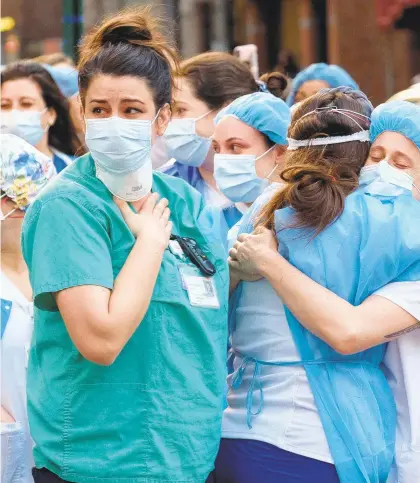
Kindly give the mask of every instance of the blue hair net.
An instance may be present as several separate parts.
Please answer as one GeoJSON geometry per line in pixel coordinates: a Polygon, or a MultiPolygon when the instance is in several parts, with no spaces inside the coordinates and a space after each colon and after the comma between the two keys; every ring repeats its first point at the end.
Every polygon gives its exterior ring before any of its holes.
{"type": "Polygon", "coordinates": [[[217,125],[225,116],[233,116],[265,135],[273,142],[282,145],[287,145],[287,133],[291,118],[290,110],[286,103],[280,99],[269,93],[259,92],[243,96],[237,99],[219,112],[215,119],[217,125]]]}
{"type": "Polygon", "coordinates": [[[306,82],[316,80],[324,81],[332,88],[343,86],[347,86],[357,90],[359,89],[359,87],[352,77],[342,68],[336,65],[330,65],[323,63],[312,64],[302,71],[294,78],[291,91],[286,101],[289,106],[291,106],[295,103],[295,99],[298,89],[306,82]]]}
{"type": "Polygon", "coordinates": [[[78,73],[76,69],[70,66],[56,67],[45,64],[43,66],[50,74],[53,78],[62,93],[65,97],[69,98],[78,92],[78,73]]]}
{"type": "Polygon", "coordinates": [[[420,107],[412,103],[405,101],[392,101],[380,105],[374,109],[371,118],[371,125],[370,130],[371,142],[373,143],[378,136],[384,132],[389,131],[397,132],[410,140],[420,149],[420,107]]]}

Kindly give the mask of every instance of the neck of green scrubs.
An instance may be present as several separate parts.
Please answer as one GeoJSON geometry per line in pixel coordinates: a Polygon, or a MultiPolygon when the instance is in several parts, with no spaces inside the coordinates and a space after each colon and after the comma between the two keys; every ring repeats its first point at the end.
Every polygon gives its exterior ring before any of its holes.
{"type": "Polygon", "coordinates": [[[28,408],[32,435],[36,445],[34,453],[37,467],[46,467],[66,480],[87,483],[165,482],[204,482],[213,465],[219,443],[226,364],[228,272],[223,244],[214,231],[201,224],[205,209],[200,195],[184,181],[155,173],[152,190],[168,200],[175,234],[195,239],[217,269],[214,282],[220,304],[218,309],[192,306],[180,278],[180,268],[191,265],[188,260],[165,251],[150,305],[145,317],[114,363],[107,367],[94,364],[85,359],[72,343],[52,293],[79,285],[97,285],[111,289],[132,248],[135,241],[106,187],[96,178],[94,163],[89,154],[76,161],[41,195],[28,212],[23,230],[23,251],[29,267],[36,305],[35,327],[28,371],[28,408]]]}

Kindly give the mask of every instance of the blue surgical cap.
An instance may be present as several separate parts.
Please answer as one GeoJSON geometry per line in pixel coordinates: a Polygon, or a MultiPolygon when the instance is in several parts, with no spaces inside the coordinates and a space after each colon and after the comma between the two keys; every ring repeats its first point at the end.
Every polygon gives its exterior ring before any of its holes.
{"type": "Polygon", "coordinates": [[[318,80],[326,82],[331,88],[342,86],[347,86],[357,90],[359,89],[359,87],[352,77],[343,69],[336,65],[330,65],[323,63],[317,63],[311,65],[302,71],[294,78],[291,91],[286,101],[289,106],[292,106],[295,102],[296,95],[300,87],[305,83],[309,81],[318,80]]]}
{"type": "Polygon", "coordinates": [[[269,93],[259,92],[243,96],[237,99],[219,112],[215,119],[217,125],[225,116],[233,116],[265,135],[273,142],[282,145],[287,145],[287,133],[291,119],[290,109],[285,102],[269,93]]]}
{"type": "Polygon", "coordinates": [[[407,138],[411,141],[420,149],[420,107],[412,103],[405,101],[392,101],[379,105],[373,112],[371,118],[370,136],[372,144],[376,138],[384,132],[390,131],[399,133],[407,138]]]}
{"type": "Polygon", "coordinates": [[[76,94],[79,90],[78,85],[78,73],[75,68],[70,66],[56,67],[45,64],[43,66],[50,74],[53,78],[62,93],[65,97],[69,98],[76,94]]]}

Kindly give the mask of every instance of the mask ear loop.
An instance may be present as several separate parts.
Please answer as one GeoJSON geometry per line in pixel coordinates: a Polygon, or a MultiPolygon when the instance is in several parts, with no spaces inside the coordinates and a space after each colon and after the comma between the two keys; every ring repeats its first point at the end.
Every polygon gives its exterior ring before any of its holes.
{"type": "MultiPolygon", "coordinates": [[[[0,221],[4,221],[5,220],[12,214],[19,209],[17,208],[14,209],[5,215],[3,213],[1,209],[0,214],[0,221]]],[[[3,199],[8,195],[5,193],[4,194],[0,196],[0,201],[1,199],[3,204],[3,199]]]]}
{"type": "Polygon", "coordinates": [[[162,109],[162,106],[158,111],[154,119],[152,120],[151,124],[153,125],[156,121],[157,120],[162,109]]]}
{"type": "MultiPolygon", "coordinates": [[[[53,125],[48,122],[46,128],[42,131],[45,133],[49,131],[49,130],[52,126],[53,125]]],[[[49,111],[49,108],[47,107],[42,111],[40,111],[40,114],[41,116],[45,114],[45,113],[49,111]]]]}
{"type": "MultiPolygon", "coordinates": [[[[271,151],[278,145],[276,144],[274,144],[274,145],[261,155],[257,158],[256,158],[255,162],[259,160],[269,153],[271,151]]],[[[266,177],[265,175],[265,179],[270,180],[271,177],[276,170],[277,170],[278,166],[276,163],[274,167],[266,177]]]]}
{"type": "MultiPolygon", "coordinates": [[[[197,136],[202,137],[197,134],[196,126],[196,122],[199,121],[207,116],[215,110],[213,109],[212,109],[201,116],[197,118],[194,119],[194,131],[197,136]]],[[[202,138],[211,141],[213,136],[213,135],[208,138],[202,138]]]]}
{"type": "Polygon", "coordinates": [[[213,109],[211,110],[210,110],[201,116],[195,119],[195,123],[196,122],[204,118],[214,111],[214,109],[213,109]]]}
{"type": "Polygon", "coordinates": [[[267,180],[271,180],[272,175],[276,172],[279,167],[280,166],[276,163],[274,167],[266,177],[267,180]]]}

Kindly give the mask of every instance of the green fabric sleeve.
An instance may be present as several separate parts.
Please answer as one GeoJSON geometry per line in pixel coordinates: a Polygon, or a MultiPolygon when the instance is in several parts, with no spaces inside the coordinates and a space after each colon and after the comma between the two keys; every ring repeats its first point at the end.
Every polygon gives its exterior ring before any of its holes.
{"type": "Polygon", "coordinates": [[[97,285],[112,289],[113,285],[113,275],[111,253],[111,241],[104,221],[94,208],[79,203],[68,197],[55,197],[46,202],[36,201],[25,218],[22,235],[22,242],[23,254],[29,269],[34,298],[35,306],[43,310],[53,311],[57,309],[53,293],[72,287],[84,285],[97,285]]]}

